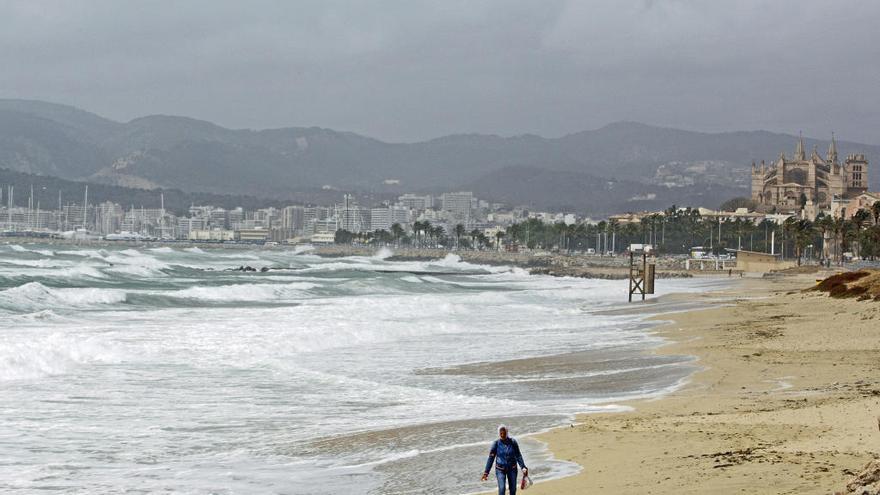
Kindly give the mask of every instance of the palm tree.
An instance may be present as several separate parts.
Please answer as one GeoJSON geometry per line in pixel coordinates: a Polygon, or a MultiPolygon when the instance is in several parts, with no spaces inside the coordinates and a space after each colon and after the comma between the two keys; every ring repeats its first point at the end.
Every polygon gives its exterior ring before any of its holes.
{"type": "Polygon", "coordinates": [[[803,250],[811,243],[814,230],[812,223],[808,220],[804,219],[799,220],[795,217],[790,217],[783,223],[783,230],[792,241],[795,249],[795,256],[800,267],[803,250]]]}
{"type": "Polygon", "coordinates": [[[842,232],[843,236],[843,242],[842,251],[845,252],[858,241],[858,233],[857,226],[855,222],[851,220],[844,220],[842,232]]]}
{"type": "Polygon", "coordinates": [[[843,218],[838,217],[833,219],[833,221],[831,225],[832,229],[834,245],[834,257],[837,263],[841,262],[843,235],[845,227],[845,222],[843,218]]]}
{"type": "Polygon", "coordinates": [[[626,224],[623,228],[623,234],[627,240],[627,249],[629,249],[629,245],[633,244],[633,240],[636,239],[639,233],[639,226],[636,224],[631,222],[626,224]]]}
{"type": "Polygon", "coordinates": [[[394,240],[396,246],[399,247],[401,237],[406,233],[399,223],[396,223],[391,226],[391,234],[394,240]]]}
{"type": "Polygon", "coordinates": [[[413,234],[415,238],[416,242],[416,247],[419,247],[420,241],[420,232],[422,231],[423,227],[423,223],[420,221],[415,221],[413,224],[413,234]]]}
{"type": "Polygon", "coordinates": [[[653,213],[655,214],[650,215],[650,221],[652,236],[652,243],[655,249],[659,248],[658,247],[657,237],[656,226],[658,222],[662,222],[664,218],[663,216],[657,213],[653,213]]]}
{"type": "Polygon", "coordinates": [[[433,238],[433,233],[432,226],[430,222],[426,220],[426,221],[422,222],[423,242],[424,245],[428,245],[429,238],[433,238]]]}
{"type": "Polygon", "coordinates": [[[477,236],[477,241],[482,249],[486,247],[490,244],[490,242],[486,235],[481,231],[480,231],[477,236]]]}
{"type": "Polygon", "coordinates": [[[583,251],[584,247],[587,245],[589,233],[589,229],[587,224],[583,223],[579,223],[574,225],[570,234],[574,243],[578,250],[583,251]]]}
{"type": "MultiPolygon", "coordinates": [[[[871,213],[864,209],[858,209],[853,216],[852,220],[855,231],[855,237],[857,241],[863,226],[868,222],[871,217],[871,213]]],[[[855,245],[857,249],[855,255],[861,257],[861,247],[859,242],[856,242],[855,245]]]]}
{"type": "Polygon", "coordinates": [[[871,211],[874,218],[874,224],[876,225],[880,225],[880,200],[879,200],[875,202],[874,202],[871,208],[871,211]]]}
{"type": "Polygon", "coordinates": [[[807,246],[812,244],[814,230],[812,222],[803,218],[797,222],[795,230],[795,241],[796,253],[798,260],[798,265],[801,265],[801,256],[807,246]]]}
{"type": "Polygon", "coordinates": [[[518,222],[507,227],[506,231],[506,235],[510,238],[513,243],[517,244],[521,244],[521,233],[522,227],[518,222]]]}
{"type": "Polygon", "coordinates": [[[620,225],[618,219],[610,219],[608,223],[608,227],[611,233],[612,237],[612,252],[616,251],[617,234],[619,231],[620,225]]]}
{"type": "Polygon", "coordinates": [[[834,219],[824,213],[820,213],[817,217],[814,226],[817,232],[821,233],[823,244],[823,258],[826,254],[830,257],[831,254],[830,249],[825,249],[825,244],[830,234],[833,230],[834,219]]]}
{"type": "Polygon", "coordinates": [[[477,244],[477,239],[482,232],[481,231],[477,229],[473,229],[469,234],[469,235],[471,239],[471,246],[472,248],[476,248],[477,244]]]}
{"type": "Polygon", "coordinates": [[[466,230],[466,229],[463,224],[459,223],[454,228],[454,233],[456,240],[456,248],[459,248],[460,246],[461,237],[465,234],[466,230]]]}
{"type": "Polygon", "coordinates": [[[430,232],[431,236],[434,241],[435,245],[439,245],[445,237],[445,231],[443,227],[439,225],[432,228],[429,223],[426,222],[428,226],[427,229],[430,232]]]}
{"type": "Polygon", "coordinates": [[[800,265],[800,260],[797,242],[799,227],[799,219],[795,217],[789,217],[783,224],[783,249],[787,250],[789,257],[795,257],[797,261],[798,265],[800,265]]]}
{"type": "Polygon", "coordinates": [[[505,232],[499,230],[495,233],[496,243],[496,247],[500,252],[502,245],[502,240],[505,236],[505,232]]]}
{"type": "Polygon", "coordinates": [[[598,254],[604,254],[604,250],[601,244],[602,235],[606,230],[607,226],[607,222],[603,220],[597,223],[596,226],[597,241],[596,252],[598,254]]]}

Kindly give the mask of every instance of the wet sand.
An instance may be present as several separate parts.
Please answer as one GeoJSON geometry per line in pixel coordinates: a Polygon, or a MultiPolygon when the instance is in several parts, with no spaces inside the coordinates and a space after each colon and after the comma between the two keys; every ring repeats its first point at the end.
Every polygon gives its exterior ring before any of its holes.
{"type": "Polygon", "coordinates": [[[529,490],[532,495],[588,493],[633,494],[696,494],[717,493],[778,494],[829,494],[842,489],[849,478],[880,451],[877,417],[880,413],[880,302],[831,299],[825,294],[800,290],[814,285],[816,276],[807,275],[773,280],[746,280],[726,292],[697,296],[708,301],[733,296],[733,304],[663,316],[672,322],[657,329],[658,333],[673,343],[656,351],[661,355],[694,355],[701,367],[681,389],[660,399],[624,402],[633,412],[581,415],[573,425],[539,435],[558,459],[575,462],[584,468],[575,476],[538,483],[529,490]]]}

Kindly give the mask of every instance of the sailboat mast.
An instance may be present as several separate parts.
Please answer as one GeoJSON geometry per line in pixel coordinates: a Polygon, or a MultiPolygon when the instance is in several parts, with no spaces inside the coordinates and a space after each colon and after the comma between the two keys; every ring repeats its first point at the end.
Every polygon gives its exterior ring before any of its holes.
{"type": "Polygon", "coordinates": [[[83,207],[83,229],[87,230],[87,219],[88,197],[88,185],[85,186],[85,187],[83,207]]]}

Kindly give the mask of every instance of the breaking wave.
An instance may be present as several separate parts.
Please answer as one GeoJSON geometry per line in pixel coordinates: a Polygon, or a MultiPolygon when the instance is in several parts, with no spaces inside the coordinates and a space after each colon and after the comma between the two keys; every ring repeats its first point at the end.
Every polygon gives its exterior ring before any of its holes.
{"type": "Polygon", "coordinates": [[[391,249],[386,247],[382,247],[373,255],[372,259],[382,260],[386,259],[394,255],[394,253],[391,249]]]}
{"type": "Polygon", "coordinates": [[[23,285],[0,291],[0,308],[15,312],[25,312],[29,313],[46,309],[67,308],[87,308],[97,306],[122,303],[126,301],[126,292],[118,289],[92,288],[50,288],[38,282],[30,282],[23,285]]]}
{"type": "Polygon", "coordinates": [[[307,291],[319,286],[317,284],[302,282],[287,284],[244,284],[217,286],[197,286],[173,292],[161,294],[168,297],[180,299],[188,299],[212,302],[268,302],[302,298],[307,295],[307,291]]]}

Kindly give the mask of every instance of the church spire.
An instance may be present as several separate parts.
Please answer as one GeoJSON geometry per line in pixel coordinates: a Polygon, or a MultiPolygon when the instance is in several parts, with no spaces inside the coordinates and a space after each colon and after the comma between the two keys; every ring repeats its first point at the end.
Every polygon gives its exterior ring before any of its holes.
{"type": "Polygon", "coordinates": [[[837,148],[836,141],[833,131],[832,134],[832,138],[829,147],[826,159],[830,163],[837,163],[838,159],[838,153],[837,148]]]}
{"type": "Polygon", "coordinates": [[[794,159],[797,161],[803,161],[806,159],[805,154],[804,143],[802,135],[803,134],[799,134],[799,141],[798,141],[794,159]]]}

